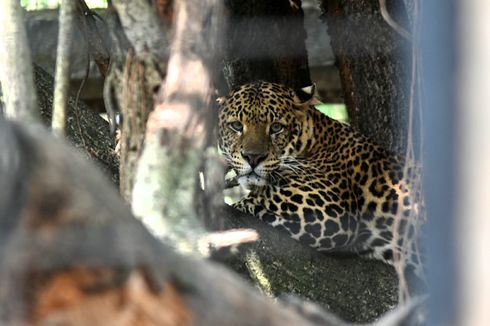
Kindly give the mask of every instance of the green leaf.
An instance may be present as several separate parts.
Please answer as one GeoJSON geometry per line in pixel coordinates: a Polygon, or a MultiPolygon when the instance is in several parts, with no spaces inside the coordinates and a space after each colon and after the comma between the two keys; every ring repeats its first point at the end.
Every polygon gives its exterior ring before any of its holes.
{"type": "Polygon", "coordinates": [[[348,123],[349,119],[346,107],[344,103],[321,103],[323,104],[319,104],[315,105],[316,109],[333,119],[346,123],[348,123]]]}

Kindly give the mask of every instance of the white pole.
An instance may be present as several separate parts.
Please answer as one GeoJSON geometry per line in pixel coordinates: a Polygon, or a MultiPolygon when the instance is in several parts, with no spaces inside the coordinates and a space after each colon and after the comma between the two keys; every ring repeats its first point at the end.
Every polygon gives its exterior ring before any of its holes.
{"type": "Polygon", "coordinates": [[[460,325],[490,325],[490,0],[459,0],[460,19],[458,46],[461,63],[458,80],[459,97],[457,117],[458,135],[457,151],[458,167],[457,191],[458,198],[457,219],[458,261],[461,275],[460,284],[459,310],[460,325]]]}
{"type": "Polygon", "coordinates": [[[38,121],[37,101],[34,84],[31,58],[27,40],[26,32],[19,0],[5,0],[0,3],[0,79],[5,107],[5,113],[8,118],[14,120],[28,124],[38,121]]]}

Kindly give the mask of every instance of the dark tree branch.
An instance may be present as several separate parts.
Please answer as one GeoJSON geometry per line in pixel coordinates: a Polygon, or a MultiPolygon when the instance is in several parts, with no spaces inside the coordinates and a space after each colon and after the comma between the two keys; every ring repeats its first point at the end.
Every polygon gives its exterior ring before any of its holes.
{"type": "MultiPolygon", "coordinates": [[[[119,178],[119,161],[117,156],[114,151],[114,141],[109,132],[109,128],[108,123],[92,110],[80,101],[76,104],[75,97],[70,96],[68,100],[67,123],[67,138],[89,158],[97,163],[117,185],[119,178]]],[[[37,91],[38,105],[41,111],[41,118],[46,126],[50,126],[52,117],[53,97],[54,82],[53,77],[46,72],[40,66],[34,65],[35,86],[37,91]]]]}
{"type": "MultiPolygon", "coordinates": [[[[121,101],[119,105],[122,110],[121,113],[123,117],[119,145],[120,143],[120,192],[127,201],[131,202],[137,163],[143,151],[144,136],[146,132],[146,125],[149,114],[153,107],[153,83],[147,78],[158,70],[152,62],[143,62],[136,57],[132,48],[127,54],[126,60],[122,72],[117,72],[117,68],[110,72],[120,76],[119,78],[116,91],[121,101]]],[[[163,77],[161,76],[157,78],[160,82],[163,77]]]]}
{"type": "MultiPolygon", "coordinates": [[[[383,18],[378,1],[364,0],[332,0],[322,2],[323,17],[327,24],[332,46],[339,71],[350,121],[354,128],[358,130],[385,148],[402,156],[405,152],[407,141],[407,128],[408,110],[410,93],[409,89],[410,65],[408,60],[410,52],[409,42],[398,34],[383,18]]],[[[408,26],[407,12],[402,1],[388,1],[384,9],[399,26],[408,26]]]]}
{"type": "Polygon", "coordinates": [[[87,41],[90,54],[97,66],[102,76],[106,77],[109,69],[110,61],[109,47],[107,43],[107,40],[100,31],[99,27],[97,25],[97,19],[101,23],[105,23],[103,19],[94,11],[87,6],[84,0],[78,0],[77,6],[79,15],[78,14],[79,21],[83,28],[84,35],[87,41]]]}
{"type": "MultiPolygon", "coordinates": [[[[122,112],[121,106],[123,102],[124,95],[121,90],[122,86],[122,75],[128,51],[131,45],[127,39],[122,27],[117,13],[113,7],[109,6],[107,10],[106,20],[111,46],[110,66],[105,79],[103,93],[105,108],[107,112],[112,134],[114,134],[116,127],[116,116],[122,112]]],[[[124,167],[121,167],[121,171],[123,171],[124,167]]]]}
{"type": "Polygon", "coordinates": [[[224,63],[224,75],[229,88],[234,88],[245,83],[260,79],[284,84],[296,89],[311,85],[308,67],[308,62],[305,45],[306,34],[303,23],[303,14],[300,1],[288,0],[260,1],[262,0],[246,1],[232,0],[226,2],[230,18],[229,27],[226,33],[226,53],[224,63]]]}
{"type": "Polygon", "coordinates": [[[161,25],[151,5],[143,1],[120,1],[113,1],[119,19],[111,16],[111,33],[116,55],[111,66],[110,73],[106,79],[104,97],[111,120],[114,120],[116,105],[121,111],[124,120],[121,127],[120,148],[121,157],[120,174],[120,191],[126,201],[131,202],[135,179],[136,165],[141,155],[148,116],[154,106],[154,94],[159,90],[166,73],[167,60],[169,53],[169,46],[161,25]],[[126,35],[133,49],[127,53],[121,53],[126,40],[126,35]],[[121,35],[121,24],[125,34],[121,35]]]}
{"type": "Polygon", "coordinates": [[[284,294],[297,294],[321,305],[342,318],[351,322],[360,322],[373,321],[385,312],[393,308],[397,302],[397,277],[393,268],[378,261],[368,260],[353,256],[329,256],[302,245],[287,235],[278,231],[255,218],[242,213],[226,205],[219,214],[226,217],[226,228],[248,228],[256,230],[259,235],[259,241],[240,249],[238,256],[229,257],[224,261],[235,270],[249,276],[267,293],[275,297],[284,294]]]}

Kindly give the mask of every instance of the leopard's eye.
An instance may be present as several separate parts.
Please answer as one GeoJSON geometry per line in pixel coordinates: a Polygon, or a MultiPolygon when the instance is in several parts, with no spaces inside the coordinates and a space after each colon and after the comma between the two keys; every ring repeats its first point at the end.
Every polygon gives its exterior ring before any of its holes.
{"type": "Polygon", "coordinates": [[[228,124],[231,129],[236,132],[242,132],[243,128],[243,124],[241,122],[237,121],[234,121],[228,124]]]}
{"type": "Polygon", "coordinates": [[[275,134],[279,133],[283,130],[284,126],[279,123],[272,123],[270,127],[270,130],[271,134],[275,134]]]}

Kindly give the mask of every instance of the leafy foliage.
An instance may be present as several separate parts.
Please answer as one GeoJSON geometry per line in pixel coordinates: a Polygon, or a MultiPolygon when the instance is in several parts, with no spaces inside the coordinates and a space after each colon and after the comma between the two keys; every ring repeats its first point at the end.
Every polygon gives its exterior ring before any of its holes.
{"type": "Polygon", "coordinates": [[[347,123],[349,122],[349,119],[347,111],[345,104],[341,103],[324,103],[315,105],[316,109],[318,110],[331,118],[342,122],[347,123]]]}

